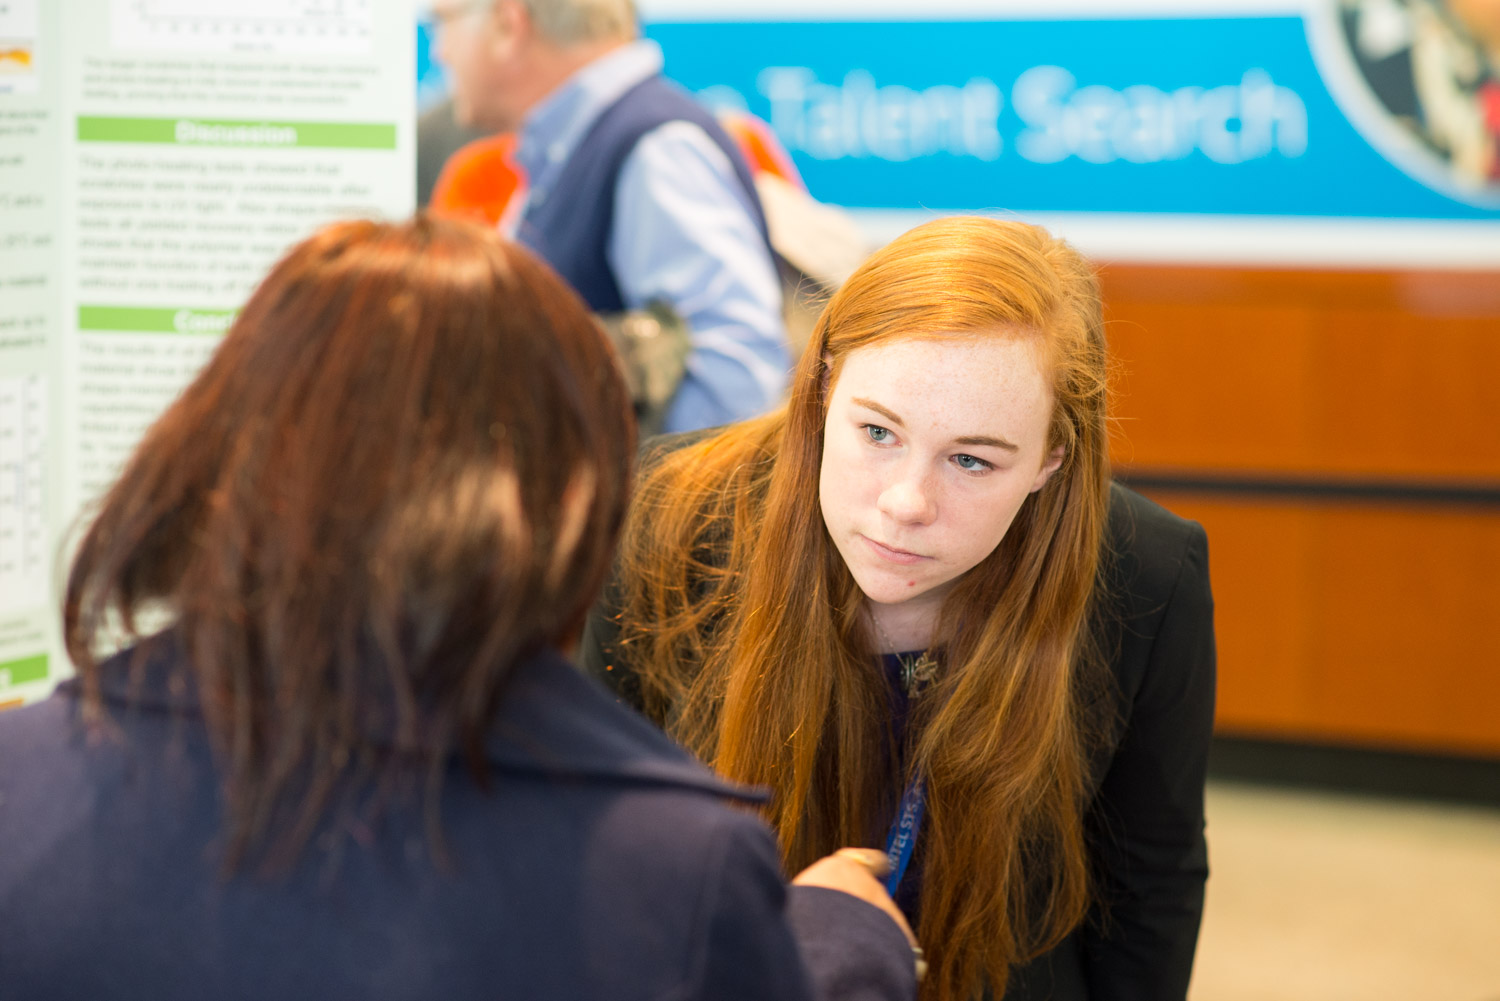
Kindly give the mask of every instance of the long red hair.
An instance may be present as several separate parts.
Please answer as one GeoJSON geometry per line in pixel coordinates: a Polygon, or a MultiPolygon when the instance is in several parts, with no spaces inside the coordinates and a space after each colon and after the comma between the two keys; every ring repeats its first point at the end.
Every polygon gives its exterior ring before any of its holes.
{"type": "Polygon", "coordinates": [[[986,982],[999,997],[1011,967],[1058,943],[1082,918],[1089,898],[1082,820],[1085,756],[1093,732],[1083,710],[1098,662],[1088,628],[1107,507],[1106,356],[1097,283],[1091,268],[1070,246],[1031,225],[959,217],[919,226],[873,255],[829,301],[801,358],[786,408],[666,455],[643,474],[620,554],[621,636],[617,656],[638,671],[645,708],[728,778],[774,787],[769,816],[791,871],[844,844],[882,844],[899,792],[914,771],[926,777],[927,813],[920,839],[922,863],[918,934],[933,964],[922,997],[950,1001],[974,997],[986,982]],[[1062,466],[1023,506],[999,547],[963,578],[944,603],[934,635],[945,664],[940,678],[914,707],[902,773],[892,762],[887,686],[865,625],[864,600],[823,527],[817,490],[828,395],[849,352],[891,339],[986,334],[1033,339],[1051,377],[1055,403],[1047,445],[1064,451],[1062,466]]]}

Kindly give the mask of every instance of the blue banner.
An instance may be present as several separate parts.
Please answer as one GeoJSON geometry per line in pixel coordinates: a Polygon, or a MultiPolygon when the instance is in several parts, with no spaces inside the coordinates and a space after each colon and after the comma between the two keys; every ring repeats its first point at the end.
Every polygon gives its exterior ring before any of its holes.
{"type": "Polygon", "coordinates": [[[1466,176],[1434,152],[1423,161],[1422,145],[1394,112],[1382,123],[1379,104],[1360,97],[1354,21],[1331,14],[1320,35],[1299,16],[986,21],[738,23],[704,21],[650,24],[647,32],[665,51],[668,74],[719,108],[741,108],[770,122],[815,196],[850,207],[892,210],[1125,213],[1421,220],[1500,220],[1500,178],[1466,176]],[[1325,51],[1343,44],[1348,55],[1325,51]]]}

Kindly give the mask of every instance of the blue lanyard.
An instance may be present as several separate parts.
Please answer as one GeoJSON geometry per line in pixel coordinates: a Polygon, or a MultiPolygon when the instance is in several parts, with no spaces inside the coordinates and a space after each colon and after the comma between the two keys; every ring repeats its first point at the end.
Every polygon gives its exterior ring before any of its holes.
{"type": "Polygon", "coordinates": [[[923,816],[925,801],[925,789],[921,775],[915,775],[907,786],[903,794],[896,818],[888,836],[886,852],[891,868],[886,887],[888,893],[894,895],[910,863],[923,816]]]}

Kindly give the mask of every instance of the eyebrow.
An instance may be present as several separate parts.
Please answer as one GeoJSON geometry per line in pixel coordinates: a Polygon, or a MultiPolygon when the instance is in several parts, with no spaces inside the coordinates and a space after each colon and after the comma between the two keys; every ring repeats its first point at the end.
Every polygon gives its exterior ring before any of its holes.
{"type": "MultiPolygon", "coordinates": [[[[1019,446],[1005,439],[986,435],[967,435],[955,438],[954,443],[962,445],[995,447],[1010,452],[1019,452],[1019,446]]],[[[866,398],[852,397],[851,402],[856,405],[876,412],[899,428],[905,429],[905,424],[897,414],[879,403],[866,398]]]]}

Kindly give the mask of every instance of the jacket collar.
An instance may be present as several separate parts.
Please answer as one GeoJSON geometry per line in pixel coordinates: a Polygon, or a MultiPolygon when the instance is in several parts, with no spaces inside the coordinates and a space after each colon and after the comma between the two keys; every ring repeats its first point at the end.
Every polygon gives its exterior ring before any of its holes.
{"type": "Polygon", "coordinates": [[[506,693],[488,748],[491,760],[503,768],[558,774],[613,778],[693,787],[724,797],[751,802],[765,802],[767,792],[720,779],[644,718],[615,702],[614,696],[556,653],[548,650],[519,665],[506,693]]]}
{"type": "MultiPolygon", "coordinates": [[[[642,717],[615,702],[613,696],[554,651],[546,650],[516,664],[485,746],[487,760],[497,771],[534,774],[551,779],[586,778],[683,787],[734,800],[756,803],[768,799],[766,791],[722,780],[642,717]]],[[[118,654],[99,666],[103,700],[111,705],[201,719],[200,698],[177,636],[164,632],[118,654]]],[[[79,685],[71,680],[59,690],[77,698],[79,685]]]]}

